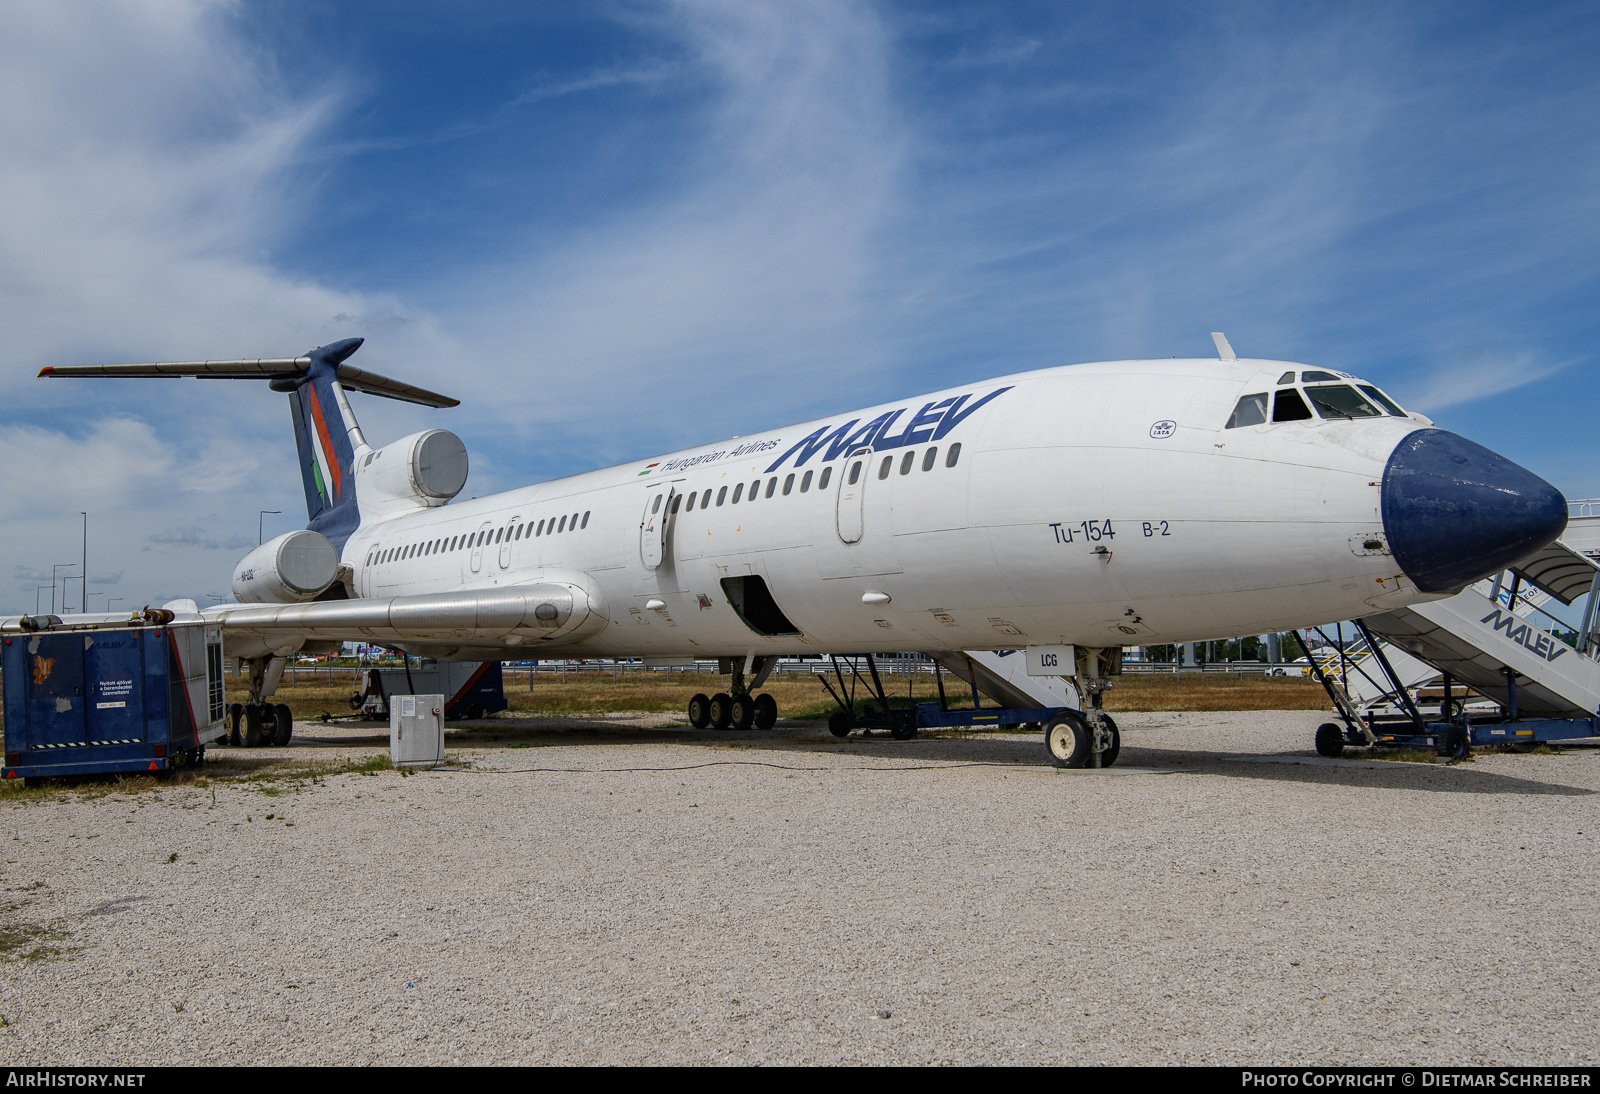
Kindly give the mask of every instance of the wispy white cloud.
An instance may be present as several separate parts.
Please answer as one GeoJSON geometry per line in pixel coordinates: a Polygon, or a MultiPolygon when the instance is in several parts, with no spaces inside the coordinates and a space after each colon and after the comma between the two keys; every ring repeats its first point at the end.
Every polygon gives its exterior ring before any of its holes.
{"type": "Polygon", "coordinates": [[[1576,358],[1557,362],[1539,361],[1529,352],[1510,359],[1481,358],[1475,353],[1471,358],[1435,368],[1427,376],[1410,376],[1407,387],[1399,389],[1408,407],[1429,414],[1441,409],[1461,405],[1508,392],[1553,376],[1579,363],[1581,359],[1576,358]]]}
{"type": "Polygon", "coordinates": [[[712,89],[702,139],[681,151],[687,163],[672,191],[656,191],[556,250],[537,245],[486,274],[473,305],[453,318],[494,349],[462,378],[480,392],[528,376],[526,400],[501,400],[493,411],[528,429],[602,428],[615,455],[632,454],[609,426],[617,413],[650,423],[652,433],[682,441],[744,430],[779,389],[793,402],[795,369],[820,386],[858,378],[875,355],[872,317],[878,241],[892,210],[905,139],[892,104],[887,33],[869,8],[831,0],[805,5],[685,0],[671,4],[651,27],[680,46],[693,75],[712,89]]]}

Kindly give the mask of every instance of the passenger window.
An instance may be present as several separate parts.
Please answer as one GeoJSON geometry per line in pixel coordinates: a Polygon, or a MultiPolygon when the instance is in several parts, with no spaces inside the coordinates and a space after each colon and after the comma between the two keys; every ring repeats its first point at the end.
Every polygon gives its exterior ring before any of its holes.
{"type": "MultiPolygon", "coordinates": [[[[775,475],[768,483],[766,491],[766,497],[771,498],[774,494],[778,481],[775,475]]],[[[792,474],[789,479],[792,483],[792,474]]]]}
{"type": "Polygon", "coordinates": [[[700,505],[702,510],[709,505],[711,497],[711,488],[706,488],[701,496],[700,505]]]}
{"type": "Polygon", "coordinates": [[[728,487],[722,486],[717,493],[716,504],[719,508],[724,504],[727,494],[728,487]]]}
{"type": "Polygon", "coordinates": [[[901,476],[909,474],[915,461],[915,453],[912,451],[907,451],[903,456],[901,463],[900,472],[901,476]]]}
{"type": "Polygon", "coordinates": [[[671,504],[671,513],[676,514],[680,509],[684,499],[682,494],[675,494],[671,504]]]}
{"type": "Polygon", "coordinates": [[[500,543],[503,535],[509,530],[507,529],[497,529],[495,533],[494,543],[500,543]]]}
{"type": "Polygon", "coordinates": [[[592,511],[585,511],[580,525],[580,529],[586,528],[592,511]]]}
{"type": "Polygon", "coordinates": [[[579,514],[575,512],[571,517],[571,526],[573,530],[577,530],[578,524],[579,514]]]}
{"type": "Polygon", "coordinates": [[[515,528],[514,537],[515,540],[521,540],[524,527],[520,524],[515,528]]]}
{"type": "Polygon", "coordinates": [[[851,464],[849,479],[849,485],[855,485],[859,480],[863,461],[857,460],[851,464]]]}
{"type": "Polygon", "coordinates": [[[936,447],[926,450],[921,468],[925,472],[931,470],[936,464],[938,451],[936,447]]]}
{"type": "Polygon", "coordinates": [[[662,499],[662,495],[657,494],[654,500],[651,511],[652,515],[658,513],[660,509],[662,499]]]}
{"type": "Polygon", "coordinates": [[[1342,418],[1349,419],[1382,416],[1382,412],[1348,385],[1326,385],[1304,389],[1322,418],[1342,418]]]}
{"type": "Polygon", "coordinates": [[[952,468],[956,466],[959,458],[962,446],[960,442],[951,445],[944,465],[948,468],[952,468]]]}
{"type": "MultiPolygon", "coordinates": [[[[785,479],[783,489],[783,495],[788,496],[791,492],[793,488],[796,476],[790,472],[785,479]]],[[[807,485],[809,484],[810,472],[806,472],[807,485]]]]}
{"type": "MultiPolygon", "coordinates": [[[[812,471],[808,470],[804,474],[801,481],[800,489],[802,493],[807,492],[810,487],[813,475],[812,471]]],[[[784,492],[788,492],[787,486],[784,492]]]]}
{"type": "Polygon", "coordinates": [[[750,500],[756,500],[760,492],[761,486],[761,481],[758,479],[751,484],[750,491],[750,500]]]}
{"type": "Polygon", "coordinates": [[[739,503],[744,488],[744,484],[740,483],[735,486],[732,501],[733,505],[739,503]]]}
{"type": "Polygon", "coordinates": [[[1306,371],[1301,373],[1301,382],[1307,384],[1317,382],[1338,382],[1340,377],[1325,371],[1306,371]]]}
{"type": "Polygon", "coordinates": [[[1396,404],[1377,388],[1371,385],[1361,384],[1359,386],[1361,391],[1378,403],[1393,416],[1407,417],[1406,413],[1396,404]]]}
{"type": "Polygon", "coordinates": [[[692,511],[695,507],[697,499],[697,492],[692,492],[688,494],[685,511],[692,511]]]}
{"type": "Polygon", "coordinates": [[[888,478],[893,462],[893,456],[885,456],[880,465],[878,476],[880,480],[888,478]]]}
{"type": "Polygon", "coordinates": [[[566,527],[567,517],[563,516],[557,529],[558,532],[564,532],[566,527]]]}
{"type": "Polygon", "coordinates": [[[1294,388],[1280,389],[1276,394],[1273,417],[1273,422],[1285,422],[1311,419],[1312,415],[1298,391],[1294,388]]]}
{"type": "Polygon", "coordinates": [[[1235,428],[1266,423],[1268,397],[1266,392],[1241,396],[1225,428],[1235,428]]]}
{"type": "Polygon", "coordinates": [[[1286,385],[1294,383],[1295,379],[1295,373],[1291,371],[1283,374],[1277,379],[1277,385],[1286,385]]]}
{"type": "MultiPolygon", "coordinates": [[[[832,469],[831,465],[823,468],[818,483],[818,489],[822,490],[827,488],[831,475],[832,469]]],[[[804,483],[801,488],[804,492],[804,483]]]]}

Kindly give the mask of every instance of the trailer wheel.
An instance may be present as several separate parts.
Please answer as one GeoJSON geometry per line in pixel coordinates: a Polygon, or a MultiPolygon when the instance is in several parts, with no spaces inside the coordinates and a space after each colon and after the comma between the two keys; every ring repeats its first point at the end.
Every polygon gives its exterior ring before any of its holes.
{"type": "Polygon", "coordinates": [[[274,707],[275,722],[272,743],[279,747],[288,746],[293,730],[293,717],[292,712],[286,704],[279,704],[274,707]]]}
{"type": "Polygon", "coordinates": [[[1045,726],[1044,737],[1048,755],[1053,766],[1063,768],[1081,768],[1086,764],[1092,745],[1089,727],[1077,716],[1066,712],[1058,715],[1045,726]]]}
{"type": "Polygon", "coordinates": [[[488,713],[487,709],[482,703],[474,703],[469,706],[467,713],[468,720],[481,720],[487,717],[488,713]]]}
{"type": "Polygon", "coordinates": [[[840,710],[835,712],[829,717],[828,726],[830,732],[834,737],[843,738],[849,735],[854,725],[854,720],[848,712],[840,710]]]}
{"type": "Polygon", "coordinates": [[[263,740],[262,717],[262,710],[259,704],[251,703],[243,706],[243,717],[244,727],[243,742],[245,747],[253,748],[261,746],[263,740]]]}
{"type": "Polygon", "coordinates": [[[690,723],[695,729],[704,729],[711,723],[710,702],[709,697],[702,693],[698,693],[690,698],[687,710],[690,723]]]}
{"type": "Polygon", "coordinates": [[[1341,755],[1345,746],[1344,736],[1342,728],[1334,723],[1324,723],[1317,728],[1315,735],[1315,747],[1319,755],[1330,758],[1336,758],[1341,755]]]}
{"type": "Polygon", "coordinates": [[[756,729],[764,731],[771,730],[774,726],[777,719],[777,706],[775,700],[768,693],[762,693],[755,698],[755,706],[754,725],[756,729]]]}
{"type": "Polygon", "coordinates": [[[1461,761],[1470,755],[1470,741],[1466,732],[1462,727],[1453,725],[1437,737],[1436,748],[1439,757],[1452,761],[1461,761]]]}
{"type": "Polygon", "coordinates": [[[909,740],[915,738],[918,733],[914,712],[907,711],[903,716],[896,714],[891,716],[890,732],[892,737],[897,740],[909,740]]]}
{"type": "Polygon", "coordinates": [[[233,703],[228,709],[229,726],[230,732],[227,739],[227,743],[234,747],[238,747],[241,743],[240,732],[240,721],[243,714],[243,704],[233,703]]]}
{"type": "Polygon", "coordinates": [[[719,693],[712,696],[709,703],[710,721],[711,728],[718,730],[726,730],[732,720],[731,697],[724,693],[719,693]]]}

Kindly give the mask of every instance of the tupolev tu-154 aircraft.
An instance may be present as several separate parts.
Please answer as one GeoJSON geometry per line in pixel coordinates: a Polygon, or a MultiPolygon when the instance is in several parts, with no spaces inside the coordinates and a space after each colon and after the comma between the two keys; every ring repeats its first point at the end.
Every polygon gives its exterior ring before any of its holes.
{"type": "Polygon", "coordinates": [[[759,689],[780,655],[1006,649],[1059,650],[1058,671],[1076,684],[1084,710],[1045,726],[1048,757],[1062,767],[1115,757],[1115,728],[1100,710],[1100,694],[1124,647],[1295,629],[1444,597],[1541,549],[1564,531],[1568,506],[1555,487],[1510,461],[1403,408],[1375,385],[1339,370],[1238,357],[1219,333],[1217,358],[1082,363],[1005,376],[465,501],[453,501],[467,480],[468,454],[455,434],[432,428],[374,449],[362,435],[347,390],[446,408],[457,400],[350,366],[361,339],[346,339],[296,358],[44,368],[40,376],[263,378],[290,400],[310,523],[249,552],[232,576],[237,603],[206,609],[249,678],[243,716],[257,737],[278,710],[269,703],[287,657],[357,639],[439,659],[488,660],[583,657],[720,658],[731,671],[731,694],[691,701],[693,724],[771,727],[777,708],[759,689]]]}

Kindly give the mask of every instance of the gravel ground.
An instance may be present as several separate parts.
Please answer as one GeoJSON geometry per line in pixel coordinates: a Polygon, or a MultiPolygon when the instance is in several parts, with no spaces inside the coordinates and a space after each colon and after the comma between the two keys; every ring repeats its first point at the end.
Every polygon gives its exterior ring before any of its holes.
{"type": "Polygon", "coordinates": [[[1595,843],[1600,751],[1480,756],[1459,766],[1320,759],[1308,748],[1316,712],[1124,715],[1122,760],[1106,773],[1049,769],[1036,735],[835,742],[817,723],[784,723],[766,735],[693,732],[660,715],[579,720],[497,719],[450,735],[457,771],[289,776],[299,766],[387,756],[382,727],[300,725],[289,749],[218,750],[216,768],[237,777],[136,792],[88,788],[0,806],[5,939],[27,941],[0,964],[0,1052],[9,1065],[225,1063],[845,1063],[1596,1064],[1600,1059],[1595,843]]]}

